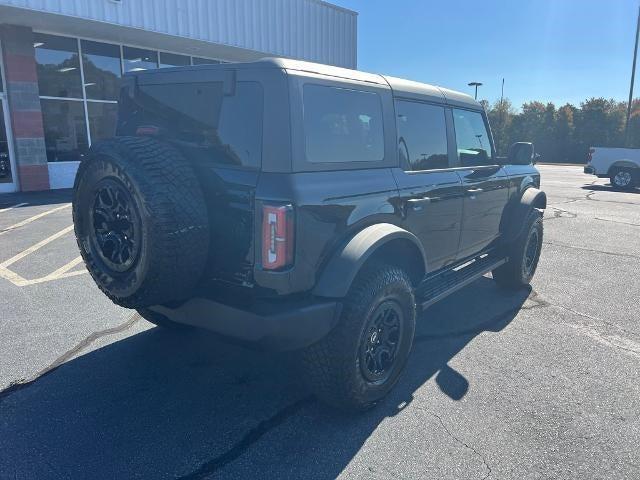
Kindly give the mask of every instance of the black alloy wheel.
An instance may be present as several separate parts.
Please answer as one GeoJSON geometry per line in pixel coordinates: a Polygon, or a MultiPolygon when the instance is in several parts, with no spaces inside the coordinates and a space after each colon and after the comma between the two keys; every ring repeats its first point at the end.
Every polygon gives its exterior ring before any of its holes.
{"type": "Polygon", "coordinates": [[[385,383],[392,371],[396,359],[404,322],[402,309],[396,301],[388,300],[379,305],[370,317],[364,331],[363,337],[360,344],[359,361],[360,370],[364,378],[373,383],[385,383]]]}
{"type": "Polygon", "coordinates": [[[138,259],[141,248],[142,238],[140,216],[134,200],[129,192],[121,182],[114,178],[104,178],[96,187],[95,195],[91,212],[91,237],[99,257],[105,265],[114,273],[121,273],[130,270],[138,259]]]}

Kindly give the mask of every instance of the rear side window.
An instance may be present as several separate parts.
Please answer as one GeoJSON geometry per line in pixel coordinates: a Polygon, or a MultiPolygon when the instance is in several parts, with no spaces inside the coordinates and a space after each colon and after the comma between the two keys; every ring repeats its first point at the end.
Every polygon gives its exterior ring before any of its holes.
{"type": "Polygon", "coordinates": [[[396,101],[396,108],[398,135],[398,148],[401,161],[409,164],[410,169],[415,171],[449,168],[448,156],[445,112],[443,107],[407,101],[396,101]]]}
{"type": "Polygon", "coordinates": [[[489,165],[493,164],[490,138],[482,114],[478,112],[457,109],[453,109],[453,113],[458,155],[461,166],[476,166],[489,165]]]}
{"type": "Polygon", "coordinates": [[[127,101],[121,102],[119,134],[135,134],[135,130],[138,126],[153,125],[161,128],[163,135],[178,140],[185,146],[193,148],[192,154],[197,154],[200,159],[218,164],[251,168],[259,168],[261,161],[263,103],[262,86],[256,82],[238,82],[232,95],[223,95],[223,82],[205,82],[199,83],[141,85],[136,92],[133,105],[129,105],[127,101]]]}
{"type": "Polygon", "coordinates": [[[381,101],[378,93],[349,89],[307,84],[304,88],[304,125],[307,161],[320,163],[374,162],[384,160],[383,122],[381,101]]]}

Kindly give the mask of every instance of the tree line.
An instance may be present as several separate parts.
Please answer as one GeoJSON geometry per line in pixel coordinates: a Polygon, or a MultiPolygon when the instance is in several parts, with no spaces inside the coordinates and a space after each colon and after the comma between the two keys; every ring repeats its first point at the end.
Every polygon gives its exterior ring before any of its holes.
{"type": "Polygon", "coordinates": [[[625,126],[627,103],[605,98],[591,98],[581,103],[579,107],[568,103],[558,108],[552,103],[544,103],[537,101],[524,103],[520,112],[516,111],[508,99],[499,100],[492,104],[484,100],[482,102],[488,115],[494,138],[496,149],[499,155],[506,155],[510,144],[519,141],[530,141],[534,143],[536,152],[541,155],[540,161],[549,162],[585,163],[589,147],[621,147],[640,148],[640,99],[634,100],[629,125],[628,139],[625,139],[625,126]]]}

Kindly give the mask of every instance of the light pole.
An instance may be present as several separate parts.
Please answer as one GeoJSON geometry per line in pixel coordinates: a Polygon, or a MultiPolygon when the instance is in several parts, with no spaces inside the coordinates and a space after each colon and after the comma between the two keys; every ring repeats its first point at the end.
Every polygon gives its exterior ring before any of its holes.
{"type": "Polygon", "coordinates": [[[484,85],[480,82],[471,82],[467,84],[469,85],[467,86],[471,86],[475,87],[475,94],[474,99],[477,100],[478,87],[484,85]]]}
{"type": "Polygon", "coordinates": [[[633,96],[634,83],[636,66],[637,55],[638,47],[638,42],[640,34],[640,6],[638,12],[638,18],[637,23],[635,40],[634,53],[632,65],[632,69],[630,89],[628,105],[626,118],[625,131],[625,146],[628,146],[629,142],[629,123],[630,119],[633,96]]]}

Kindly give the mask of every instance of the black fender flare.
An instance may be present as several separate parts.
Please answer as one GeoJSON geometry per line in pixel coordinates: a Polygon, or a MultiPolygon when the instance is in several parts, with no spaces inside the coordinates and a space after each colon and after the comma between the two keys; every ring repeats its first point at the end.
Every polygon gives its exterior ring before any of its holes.
{"type": "Polygon", "coordinates": [[[427,271],[426,256],[422,244],[414,234],[396,225],[385,223],[381,223],[368,226],[357,233],[341,248],[334,254],[326,265],[320,276],[312,293],[317,296],[336,298],[341,298],[347,295],[349,289],[357,274],[368,259],[382,247],[396,240],[402,240],[410,242],[415,248],[411,254],[420,256],[418,268],[422,271],[422,277],[427,271]]]}
{"type": "Polygon", "coordinates": [[[505,243],[509,243],[515,240],[521,233],[529,214],[534,208],[541,209],[546,209],[547,205],[547,200],[546,193],[536,188],[531,187],[526,189],[520,199],[510,211],[506,219],[503,239],[505,243]]]}

